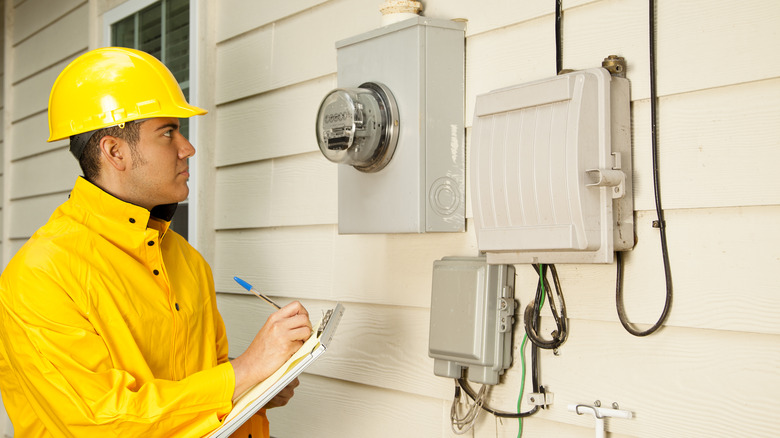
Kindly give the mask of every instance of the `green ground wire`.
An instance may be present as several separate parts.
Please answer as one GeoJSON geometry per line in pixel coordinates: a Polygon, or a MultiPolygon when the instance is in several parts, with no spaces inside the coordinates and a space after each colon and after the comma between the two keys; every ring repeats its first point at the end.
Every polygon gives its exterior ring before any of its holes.
{"type": "MultiPolygon", "coordinates": [[[[527,333],[523,338],[520,352],[522,369],[521,380],[521,386],[517,402],[517,412],[521,413],[521,404],[526,377],[526,371],[525,348],[528,338],[527,333]]],[[[541,292],[542,292],[539,306],[539,310],[541,310],[545,297],[545,292],[544,283],[542,275],[542,266],[540,265],[539,272],[540,276],[541,292]]],[[[521,438],[523,429],[523,419],[521,416],[518,420],[519,425],[517,438],[521,438]]]]}
{"type": "MultiPolygon", "coordinates": [[[[521,404],[522,396],[524,392],[524,386],[526,375],[526,364],[524,351],[527,340],[527,335],[525,335],[522,342],[521,347],[521,359],[522,369],[521,386],[520,391],[517,402],[517,409],[518,413],[522,412],[521,409],[521,404]]],[[[523,419],[521,416],[518,420],[519,426],[518,433],[517,437],[520,438],[522,435],[523,423],[523,419]]]]}

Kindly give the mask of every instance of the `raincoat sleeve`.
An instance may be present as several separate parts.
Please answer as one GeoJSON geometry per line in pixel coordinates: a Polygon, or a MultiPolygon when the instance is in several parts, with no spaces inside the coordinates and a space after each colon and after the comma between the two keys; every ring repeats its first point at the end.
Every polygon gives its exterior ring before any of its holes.
{"type": "Polygon", "coordinates": [[[229,345],[225,326],[223,318],[221,316],[217,307],[216,298],[212,296],[212,314],[214,318],[215,335],[216,335],[217,360],[220,365],[229,361],[229,345]]]}
{"type": "Polygon", "coordinates": [[[222,323],[218,351],[225,361],[213,368],[195,373],[179,381],[151,380],[142,383],[122,369],[122,363],[114,363],[106,345],[89,320],[89,305],[70,295],[47,272],[34,272],[27,275],[3,275],[2,288],[16,291],[12,294],[0,293],[0,338],[13,378],[39,418],[53,436],[74,437],[196,437],[204,435],[218,426],[221,418],[229,412],[235,383],[232,366],[227,360],[227,343],[222,323]]]}
{"type": "MultiPolygon", "coordinates": [[[[250,436],[260,438],[264,438],[269,436],[270,429],[270,425],[266,415],[266,409],[262,409],[231,435],[234,437],[245,437],[250,436]]],[[[224,363],[228,361],[228,342],[224,322],[217,308],[215,303],[213,312],[217,338],[216,342],[218,358],[218,363],[224,363]]]]}

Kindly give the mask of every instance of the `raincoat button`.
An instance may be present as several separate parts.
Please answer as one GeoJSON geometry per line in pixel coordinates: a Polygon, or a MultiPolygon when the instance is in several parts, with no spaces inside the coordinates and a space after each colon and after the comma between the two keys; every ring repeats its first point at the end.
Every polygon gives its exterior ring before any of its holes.
{"type": "Polygon", "coordinates": [[[154,241],[149,241],[148,244],[148,246],[152,246],[154,245],[154,241]]]}
{"type": "Polygon", "coordinates": [[[153,274],[157,276],[158,274],[159,276],[159,272],[156,268],[154,271],[153,269],[153,274]]]}
{"type": "Polygon", "coordinates": [[[179,304],[177,303],[175,303],[175,308],[178,312],[179,310],[179,304]]]}
{"type": "Polygon", "coordinates": [[[129,218],[129,222],[131,223],[135,223],[137,221],[133,218],[129,218]]]}

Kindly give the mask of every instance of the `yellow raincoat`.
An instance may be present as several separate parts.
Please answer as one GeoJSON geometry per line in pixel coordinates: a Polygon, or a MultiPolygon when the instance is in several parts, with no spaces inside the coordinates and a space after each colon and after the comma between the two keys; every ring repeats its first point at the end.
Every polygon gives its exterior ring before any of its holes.
{"type": "MultiPolygon", "coordinates": [[[[218,426],[221,418],[229,412],[235,384],[223,321],[217,310],[211,270],[201,255],[176,233],[168,230],[169,222],[151,217],[148,210],[117,199],[79,177],[68,201],[58,208],[47,223],[18,252],[0,277],[0,384],[3,400],[18,437],[201,437],[218,426]]],[[[233,436],[268,437],[268,424],[263,411],[233,436]]]]}

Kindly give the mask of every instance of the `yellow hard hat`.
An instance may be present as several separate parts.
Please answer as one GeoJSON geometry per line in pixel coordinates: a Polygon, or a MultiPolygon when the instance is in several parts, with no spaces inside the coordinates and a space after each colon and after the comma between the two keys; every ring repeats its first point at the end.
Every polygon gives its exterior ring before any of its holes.
{"type": "Polygon", "coordinates": [[[108,47],[90,51],[73,60],[60,74],[53,85],[49,100],[48,115],[50,134],[48,141],[62,140],[71,136],[136,120],[157,117],[187,118],[192,116],[206,114],[206,110],[190,105],[186,100],[175,78],[164,64],[148,53],[128,48],[108,47]]]}

